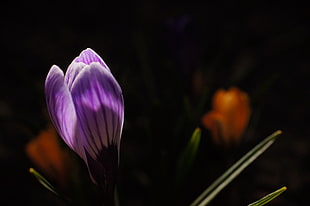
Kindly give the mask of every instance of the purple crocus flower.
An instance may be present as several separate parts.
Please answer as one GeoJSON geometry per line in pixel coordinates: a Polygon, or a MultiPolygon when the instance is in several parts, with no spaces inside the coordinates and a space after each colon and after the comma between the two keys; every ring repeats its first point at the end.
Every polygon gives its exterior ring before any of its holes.
{"type": "Polygon", "coordinates": [[[113,76],[110,70],[98,54],[89,48],[81,52],[81,53],[69,66],[65,75],[61,69],[57,66],[53,65],[50,70],[46,79],[45,86],[46,98],[48,110],[52,121],[58,132],[66,144],[80,156],[84,160],[87,165],[92,181],[100,186],[108,193],[113,193],[116,180],[116,176],[118,168],[120,143],[121,136],[124,118],[124,103],[121,88],[113,76]]]}

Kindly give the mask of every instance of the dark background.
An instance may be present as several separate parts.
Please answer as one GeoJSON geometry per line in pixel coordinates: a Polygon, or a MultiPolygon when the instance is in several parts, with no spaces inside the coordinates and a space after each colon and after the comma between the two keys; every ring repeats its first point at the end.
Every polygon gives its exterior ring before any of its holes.
{"type": "Polygon", "coordinates": [[[236,4],[229,1],[190,3],[158,1],[130,1],[125,3],[116,1],[64,1],[60,2],[28,1],[21,3],[12,1],[2,3],[0,17],[1,34],[0,43],[1,50],[0,101],[0,189],[0,205],[56,205],[61,203],[37,183],[27,170],[34,166],[24,153],[24,145],[48,125],[44,93],[44,80],[51,65],[56,64],[64,70],[83,49],[90,47],[103,57],[123,89],[125,104],[125,124],[122,138],[120,182],[120,205],[189,205],[209,184],[247,151],[266,136],[279,129],[283,131],[281,138],[217,197],[211,205],[245,205],[283,186],[287,186],[289,190],[271,204],[276,205],[306,205],[308,201],[309,173],[309,108],[310,42],[309,7],[295,4],[253,2],[245,4],[236,4]],[[200,125],[200,117],[210,109],[210,99],[215,90],[236,85],[250,95],[253,113],[249,126],[238,148],[225,148],[213,144],[207,131],[203,129],[203,137],[197,159],[189,176],[178,193],[171,189],[174,176],[175,161],[194,129],[200,125]]]}

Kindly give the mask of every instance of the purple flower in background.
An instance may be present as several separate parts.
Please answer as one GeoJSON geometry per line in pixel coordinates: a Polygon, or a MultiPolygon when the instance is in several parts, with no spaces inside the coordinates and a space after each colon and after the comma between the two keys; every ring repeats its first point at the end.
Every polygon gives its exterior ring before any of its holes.
{"type": "Polygon", "coordinates": [[[93,50],[88,48],[81,53],[69,66],[65,76],[61,69],[54,64],[51,68],[45,81],[45,91],[48,110],[53,123],[64,142],[82,158],[87,165],[92,181],[100,186],[108,193],[113,193],[116,180],[116,176],[118,168],[120,143],[121,136],[124,118],[124,103],[121,89],[108,67],[101,58],[93,50]]]}

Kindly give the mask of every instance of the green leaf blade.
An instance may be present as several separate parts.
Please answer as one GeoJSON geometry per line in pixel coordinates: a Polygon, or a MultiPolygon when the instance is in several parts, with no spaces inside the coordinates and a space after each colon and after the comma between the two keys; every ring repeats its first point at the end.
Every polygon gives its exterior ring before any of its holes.
{"type": "Polygon", "coordinates": [[[37,171],[35,169],[31,168],[30,167],[29,171],[38,181],[40,184],[50,191],[58,196],[60,195],[56,192],[56,191],[54,186],[45,178],[37,171]]]}
{"type": "Polygon", "coordinates": [[[283,187],[267,195],[255,202],[248,205],[249,206],[262,206],[268,203],[280,195],[285,191],[288,189],[285,187],[283,187]]]}
{"type": "Polygon", "coordinates": [[[266,150],[273,144],[275,140],[282,132],[280,130],[275,132],[266,138],[257,145],[251,150],[247,153],[239,160],[233,165],[209,186],[190,206],[197,206],[195,205],[203,206],[209,204],[216,196],[219,192],[223,189],[233,180],[247,167],[256,159],[266,150]]]}
{"type": "Polygon", "coordinates": [[[176,183],[179,184],[183,181],[184,178],[188,173],[189,172],[196,157],[200,143],[201,135],[201,130],[200,128],[196,128],[193,133],[186,147],[183,152],[180,156],[177,166],[176,183]]]}
{"type": "Polygon", "coordinates": [[[57,192],[56,189],[46,178],[33,168],[30,168],[29,171],[29,173],[33,175],[38,181],[41,185],[54,194],[64,202],[64,203],[68,204],[72,201],[71,200],[57,192]]]}

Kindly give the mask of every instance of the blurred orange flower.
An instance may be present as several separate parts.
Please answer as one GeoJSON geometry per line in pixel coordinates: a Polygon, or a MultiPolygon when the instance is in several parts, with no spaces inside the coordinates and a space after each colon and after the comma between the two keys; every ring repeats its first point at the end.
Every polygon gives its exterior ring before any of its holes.
{"type": "Polygon", "coordinates": [[[201,120],[204,127],[210,131],[214,142],[217,144],[233,145],[239,143],[240,139],[243,134],[246,127],[247,127],[251,112],[248,95],[244,92],[240,90],[236,87],[231,87],[228,91],[221,89],[217,90],[213,97],[212,102],[212,110],[204,115],[201,120]]]}
{"type": "Polygon", "coordinates": [[[52,126],[49,126],[47,130],[41,131],[38,136],[27,144],[25,149],[28,156],[37,167],[46,175],[50,178],[57,182],[61,187],[65,188],[68,182],[68,172],[69,154],[67,150],[60,145],[59,139],[57,134],[55,130],[52,126]]]}

